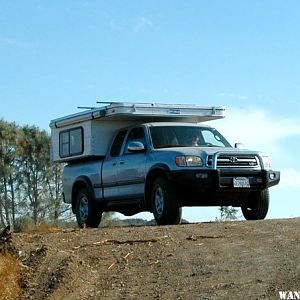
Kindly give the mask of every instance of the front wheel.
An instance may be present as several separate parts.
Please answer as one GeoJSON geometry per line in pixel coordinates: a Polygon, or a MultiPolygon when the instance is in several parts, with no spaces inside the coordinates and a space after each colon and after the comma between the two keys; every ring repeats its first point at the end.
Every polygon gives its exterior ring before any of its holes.
{"type": "Polygon", "coordinates": [[[251,193],[248,198],[246,203],[241,206],[242,213],[246,220],[257,220],[264,219],[266,216],[268,211],[269,205],[269,191],[270,190],[266,189],[265,190],[258,192],[251,193]]]}
{"type": "Polygon", "coordinates": [[[152,211],[155,219],[158,225],[174,225],[179,224],[181,220],[182,210],[179,204],[178,194],[176,194],[176,191],[166,179],[162,177],[158,177],[153,184],[151,198],[152,211]]]}
{"type": "Polygon", "coordinates": [[[96,204],[93,198],[90,194],[88,190],[89,189],[83,188],[79,190],[79,191],[76,198],[76,217],[78,225],[83,228],[84,226],[96,228],[99,226],[101,220],[102,212],[96,204]]]}

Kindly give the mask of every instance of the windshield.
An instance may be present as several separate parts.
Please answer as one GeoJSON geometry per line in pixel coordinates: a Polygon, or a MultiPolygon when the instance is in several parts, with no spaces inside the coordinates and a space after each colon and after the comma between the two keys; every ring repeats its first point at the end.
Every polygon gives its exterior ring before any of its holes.
{"type": "Polygon", "coordinates": [[[231,147],[228,141],[214,128],[189,126],[156,126],[150,128],[152,143],[154,148],[181,147],[231,147]]]}

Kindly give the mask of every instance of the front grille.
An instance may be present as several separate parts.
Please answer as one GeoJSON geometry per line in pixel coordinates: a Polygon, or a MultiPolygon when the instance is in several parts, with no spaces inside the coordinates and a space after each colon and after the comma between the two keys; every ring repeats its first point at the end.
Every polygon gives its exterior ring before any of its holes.
{"type": "MultiPolygon", "coordinates": [[[[217,158],[217,168],[257,168],[259,165],[259,161],[256,155],[243,155],[239,154],[239,155],[224,154],[220,154],[217,158]]],[[[212,167],[213,156],[209,154],[207,161],[207,165],[208,167],[212,167]]]]}

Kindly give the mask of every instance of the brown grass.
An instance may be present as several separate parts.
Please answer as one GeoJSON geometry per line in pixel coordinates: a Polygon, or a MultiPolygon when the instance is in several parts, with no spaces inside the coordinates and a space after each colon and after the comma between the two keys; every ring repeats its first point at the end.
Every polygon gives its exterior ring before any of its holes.
{"type": "Polygon", "coordinates": [[[19,231],[20,232],[24,233],[41,234],[54,233],[63,231],[63,228],[56,227],[48,224],[46,223],[41,223],[37,225],[27,226],[22,226],[19,231]]]}
{"type": "Polygon", "coordinates": [[[18,260],[10,254],[8,253],[4,254],[0,253],[0,299],[8,299],[6,300],[18,299],[19,296],[21,291],[19,284],[21,273],[21,266],[18,260]]]}
{"type": "Polygon", "coordinates": [[[41,234],[54,233],[63,231],[63,229],[61,228],[55,227],[50,225],[46,223],[42,223],[38,225],[32,230],[27,232],[31,232],[41,234]]]}

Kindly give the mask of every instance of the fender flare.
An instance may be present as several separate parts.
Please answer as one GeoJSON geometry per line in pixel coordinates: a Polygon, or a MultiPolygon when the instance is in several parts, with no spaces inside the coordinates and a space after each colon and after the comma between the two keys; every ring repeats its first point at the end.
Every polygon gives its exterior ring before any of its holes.
{"type": "Polygon", "coordinates": [[[75,208],[76,202],[75,204],[77,194],[80,189],[85,187],[86,189],[87,187],[88,191],[92,197],[94,199],[95,199],[95,195],[93,187],[90,179],[86,176],[80,176],[76,178],[73,184],[72,191],[71,202],[72,200],[72,212],[75,213],[75,208]]]}
{"type": "Polygon", "coordinates": [[[158,163],[154,165],[148,170],[148,171],[145,182],[144,195],[144,205],[147,210],[151,211],[151,195],[152,185],[155,178],[157,178],[157,176],[162,175],[166,176],[166,175],[170,170],[170,169],[167,164],[162,163],[158,163]]]}

